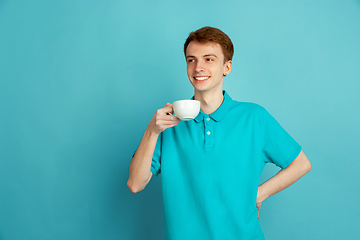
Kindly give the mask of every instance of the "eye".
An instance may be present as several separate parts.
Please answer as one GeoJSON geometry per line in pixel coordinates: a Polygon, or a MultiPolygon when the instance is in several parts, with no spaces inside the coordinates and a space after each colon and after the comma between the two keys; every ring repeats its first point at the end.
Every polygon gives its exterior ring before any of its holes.
{"type": "Polygon", "coordinates": [[[190,63],[194,62],[194,59],[188,59],[187,62],[190,63]]]}
{"type": "Polygon", "coordinates": [[[210,62],[214,60],[211,58],[206,58],[206,61],[210,62]]]}

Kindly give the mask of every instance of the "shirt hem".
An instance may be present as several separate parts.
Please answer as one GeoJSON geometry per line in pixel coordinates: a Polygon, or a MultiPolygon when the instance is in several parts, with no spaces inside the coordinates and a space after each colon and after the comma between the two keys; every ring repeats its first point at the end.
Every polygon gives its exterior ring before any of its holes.
{"type": "Polygon", "coordinates": [[[160,172],[161,171],[156,171],[154,167],[152,165],[150,171],[156,176],[158,176],[160,172]]]}
{"type": "Polygon", "coordinates": [[[284,163],[280,165],[282,166],[279,166],[283,169],[290,165],[298,156],[300,153],[302,149],[302,148],[299,144],[298,147],[296,149],[284,163]]]}

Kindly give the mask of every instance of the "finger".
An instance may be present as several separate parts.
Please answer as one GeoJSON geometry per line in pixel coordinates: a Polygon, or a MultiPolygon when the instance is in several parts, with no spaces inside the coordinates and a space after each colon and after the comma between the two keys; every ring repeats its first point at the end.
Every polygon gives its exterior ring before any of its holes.
{"type": "Polygon", "coordinates": [[[166,106],[162,108],[157,110],[156,113],[157,116],[167,115],[171,115],[172,113],[172,107],[168,106],[166,106]]]}
{"type": "Polygon", "coordinates": [[[181,120],[176,116],[171,114],[169,115],[164,116],[164,120],[172,121],[176,121],[177,122],[181,120]]]}
{"type": "Polygon", "coordinates": [[[158,110],[159,111],[164,113],[171,112],[172,111],[172,107],[167,105],[164,106],[164,107],[158,110]]]}
{"type": "Polygon", "coordinates": [[[157,125],[159,126],[164,125],[162,126],[176,125],[181,121],[173,121],[159,120],[158,122],[157,120],[157,125]]]}
{"type": "Polygon", "coordinates": [[[168,104],[165,108],[164,106],[164,109],[166,112],[167,113],[173,114],[173,107],[171,103],[169,106],[168,104]]]}
{"type": "Polygon", "coordinates": [[[163,107],[167,109],[169,108],[167,107],[170,107],[172,111],[173,105],[174,104],[168,103],[163,107]]]}
{"type": "Polygon", "coordinates": [[[171,115],[161,115],[156,117],[157,120],[172,121],[180,121],[180,119],[174,115],[170,114],[171,115]]]}
{"type": "Polygon", "coordinates": [[[169,128],[176,126],[178,123],[173,123],[175,124],[163,124],[159,126],[159,130],[160,128],[162,132],[163,131],[169,128]]]}
{"type": "Polygon", "coordinates": [[[163,115],[172,115],[173,114],[173,110],[172,106],[166,106],[162,108],[161,111],[163,115]]]}
{"type": "Polygon", "coordinates": [[[165,127],[166,129],[169,128],[176,126],[178,123],[170,125],[163,125],[167,127],[165,127]]]}

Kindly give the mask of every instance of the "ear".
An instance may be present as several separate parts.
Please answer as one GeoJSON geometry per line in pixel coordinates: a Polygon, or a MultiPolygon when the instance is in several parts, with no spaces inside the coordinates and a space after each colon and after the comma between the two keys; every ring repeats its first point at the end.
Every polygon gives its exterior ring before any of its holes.
{"type": "Polygon", "coordinates": [[[225,76],[229,74],[231,72],[232,62],[233,61],[229,60],[224,64],[224,71],[223,75],[225,76]]]}

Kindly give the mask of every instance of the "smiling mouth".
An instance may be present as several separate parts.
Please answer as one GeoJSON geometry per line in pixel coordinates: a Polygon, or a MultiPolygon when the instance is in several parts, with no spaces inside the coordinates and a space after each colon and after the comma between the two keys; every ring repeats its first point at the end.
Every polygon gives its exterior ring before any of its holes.
{"type": "Polygon", "coordinates": [[[197,81],[205,81],[209,79],[211,77],[208,76],[206,77],[192,77],[197,81]]]}

